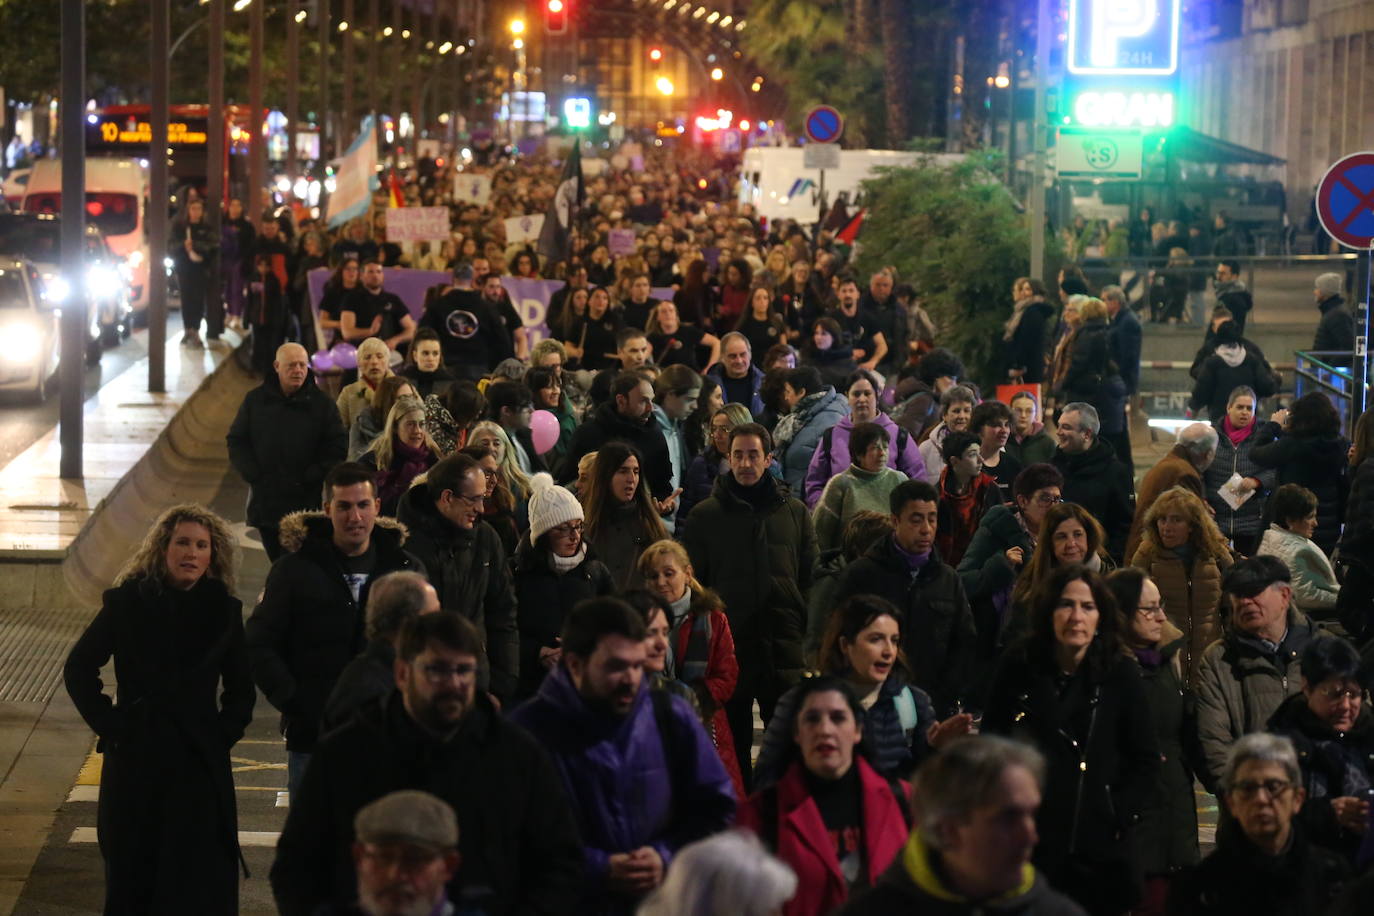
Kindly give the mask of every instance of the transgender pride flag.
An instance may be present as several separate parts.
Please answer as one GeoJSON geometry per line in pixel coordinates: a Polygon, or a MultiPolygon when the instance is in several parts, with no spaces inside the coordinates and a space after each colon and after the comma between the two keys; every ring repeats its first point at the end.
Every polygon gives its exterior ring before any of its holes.
{"type": "Polygon", "coordinates": [[[376,176],[377,160],[377,144],[374,118],[370,115],[363,120],[361,132],[342,157],[338,171],[335,176],[335,188],[328,201],[327,226],[334,228],[368,212],[372,202],[372,192],[381,186],[376,176]]]}

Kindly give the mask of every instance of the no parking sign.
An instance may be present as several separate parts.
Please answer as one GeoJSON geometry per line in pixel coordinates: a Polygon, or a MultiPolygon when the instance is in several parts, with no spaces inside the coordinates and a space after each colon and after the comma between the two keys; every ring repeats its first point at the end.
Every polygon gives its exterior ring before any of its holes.
{"type": "Polygon", "coordinates": [[[1374,242],[1374,152],[1361,152],[1344,157],[1330,167],[1318,187],[1316,198],[1317,213],[1323,227],[1329,235],[1347,247],[1368,251],[1374,242]]]}

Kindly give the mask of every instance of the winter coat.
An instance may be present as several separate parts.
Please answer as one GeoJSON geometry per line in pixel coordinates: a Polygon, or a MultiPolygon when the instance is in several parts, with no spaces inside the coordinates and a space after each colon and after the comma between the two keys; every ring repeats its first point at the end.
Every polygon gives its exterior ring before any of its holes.
{"type": "Polygon", "coordinates": [[[243,640],[240,603],[220,581],[205,576],[189,592],[159,586],[144,578],[132,578],[103,593],[102,607],[72,648],[63,667],[66,687],[78,712],[98,737],[97,751],[104,755],[96,826],[105,862],[106,914],[139,912],[229,914],[238,912],[239,862],[236,809],[229,754],[251,720],[255,698],[243,640]],[[112,657],[117,684],[114,701],[105,693],[100,671],[112,657]]]}
{"type": "Polygon", "coordinates": [[[701,502],[710,497],[717,477],[726,463],[726,459],[708,445],[703,452],[693,457],[686,470],[681,484],[683,492],[679,499],[679,509],[677,518],[678,534],[682,534],[682,528],[694,507],[701,502]]]}
{"type": "Polygon", "coordinates": [[[947,465],[943,457],[942,450],[943,442],[951,430],[942,419],[930,428],[926,437],[919,445],[919,452],[924,465],[928,469],[929,481],[937,484],[947,465]]]}
{"type": "Polygon", "coordinates": [[[458,871],[448,885],[451,898],[461,899],[463,889],[490,889],[490,914],[566,914],[580,886],[581,847],[567,798],[547,754],[530,735],[498,714],[487,697],[479,692],[456,734],[445,740],[436,737],[410,718],[398,693],[358,714],[349,724],[325,737],[314,751],[297,795],[292,801],[278,844],[270,876],[274,898],[283,916],[310,916],[323,903],[355,900],[357,884],[352,855],[354,817],[360,808],[396,790],[424,790],[450,804],[460,824],[458,871]]]}
{"type": "Polygon", "coordinates": [[[585,454],[597,451],[608,442],[621,441],[634,446],[640,453],[642,475],[655,499],[666,499],[671,493],[672,468],[667,443],[657,425],[650,416],[647,423],[640,423],[627,419],[616,411],[614,401],[603,404],[576,429],[557,475],[558,484],[574,483],[578,476],[578,463],[585,454]]]}
{"type": "Polygon", "coordinates": [[[1304,612],[1328,611],[1336,607],[1340,586],[1330,561],[1310,539],[1282,528],[1276,524],[1271,524],[1262,537],[1257,554],[1277,557],[1284,561],[1292,576],[1293,603],[1304,612]]]}
{"type": "Polygon", "coordinates": [[[1088,510],[1102,525],[1106,534],[1106,548],[1116,562],[1122,562],[1134,512],[1134,481],[1130,472],[1116,457],[1112,445],[1099,439],[1083,452],[1071,454],[1057,448],[1051,461],[1066,479],[1061,493],[1064,501],[1077,504],[1088,510]]]}
{"type": "MultiPolygon", "coordinates": [[[[997,506],[986,512],[959,564],[957,570],[971,607],[977,636],[976,666],[974,696],[980,698],[984,695],[1005,642],[1004,631],[1012,616],[1011,595],[1018,573],[1030,564],[1035,548],[1033,537],[1023,524],[1018,510],[1007,506],[997,506]],[[1013,566],[1005,552],[1013,547],[1020,547],[1023,559],[1020,566],[1013,566]]],[[[974,707],[982,707],[981,699],[975,699],[974,707]]]]}
{"type": "Polygon", "coordinates": [[[1212,508],[1216,522],[1223,535],[1233,541],[1237,536],[1252,537],[1261,533],[1264,527],[1262,516],[1266,498],[1274,488],[1278,472],[1272,468],[1262,468],[1252,460],[1251,453],[1254,447],[1266,442],[1263,425],[1258,422],[1253,423],[1245,439],[1237,446],[1233,445],[1223,429],[1224,419],[1219,419],[1213,424],[1218,434],[1218,447],[1213,463],[1202,473],[1208,503],[1212,508]],[[1220,488],[1235,474],[1259,480],[1261,487],[1236,510],[1220,497],[1220,488]]]}
{"type": "Polygon", "coordinates": [[[1340,853],[1353,862],[1364,838],[1361,834],[1345,831],[1336,819],[1331,800],[1341,797],[1367,798],[1366,792],[1374,786],[1374,713],[1367,707],[1361,708],[1352,727],[1346,733],[1339,733],[1323,722],[1310,710],[1306,695],[1298,694],[1285,699],[1269,720],[1268,730],[1291,738],[1296,751],[1306,797],[1298,816],[1307,837],[1315,843],[1340,853]]]}
{"type": "MultiPolygon", "coordinates": [[[[1237,827],[1227,825],[1218,830],[1218,847],[1197,866],[1177,876],[1170,887],[1166,908],[1170,916],[1236,916],[1261,913],[1265,916],[1321,916],[1328,913],[1350,876],[1350,869],[1340,856],[1309,841],[1300,828],[1294,830],[1290,846],[1277,857],[1271,857],[1254,846],[1237,827]]],[[[1301,818],[1295,818],[1296,828],[1301,818]]]]}
{"type": "Polygon", "coordinates": [[[1288,632],[1278,649],[1272,652],[1253,637],[1245,636],[1228,626],[1224,636],[1205,650],[1195,687],[1198,707],[1198,733],[1206,769],[1196,775],[1209,791],[1216,791],[1232,744],[1244,735],[1265,730],[1269,719],[1285,698],[1299,692],[1301,685],[1300,661],[1303,653],[1317,633],[1315,626],[1298,609],[1290,607],[1288,614],[1288,632]]]}
{"type": "Polygon", "coordinates": [[[1184,688],[1181,650],[1186,641],[1182,632],[1166,620],[1162,638],[1153,648],[1149,664],[1138,654],[1146,701],[1160,753],[1160,763],[1154,784],[1140,813],[1136,847],[1145,877],[1168,876],[1199,861],[1197,814],[1194,792],[1194,768],[1200,763],[1197,751],[1195,704],[1191,693],[1184,688]]]}
{"type": "Polygon", "coordinates": [[[1117,366],[1126,390],[1127,395],[1135,395],[1139,389],[1139,381],[1143,332],[1139,320],[1134,311],[1128,306],[1123,306],[1109,322],[1108,339],[1111,358],[1117,366]]]}
{"type": "MultiPolygon", "coordinates": [[[[1276,489],[1286,483],[1300,484],[1313,492],[1318,498],[1317,527],[1311,539],[1329,556],[1338,541],[1341,522],[1344,518],[1348,481],[1348,441],[1340,435],[1318,436],[1295,436],[1282,432],[1270,421],[1262,434],[1272,440],[1256,446],[1251,453],[1252,460],[1260,467],[1277,469],[1276,489]]],[[[1272,520],[1272,496],[1264,514],[1266,522],[1272,520]]]]}
{"type": "MultiPolygon", "coordinates": [[[[833,841],[805,781],[803,764],[795,761],[775,786],[756,793],[740,805],[739,824],[759,834],[777,857],[791,868],[798,878],[797,892],[782,908],[782,916],[826,916],[847,899],[849,889],[836,856],[833,841]]],[[[897,798],[890,783],[857,754],[852,765],[858,768],[863,851],[864,883],[872,886],[905,846],[908,830],[903,800],[897,798]]]]}
{"type": "Polygon", "coordinates": [[[460,613],[472,623],[483,639],[484,655],[479,658],[478,689],[491,692],[505,703],[514,698],[519,676],[519,637],[516,624],[515,605],[506,554],[496,530],[481,520],[468,530],[457,527],[439,513],[424,484],[411,487],[401,501],[398,517],[410,529],[410,549],[424,566],[444,610],[460,613]]]}
{"type": "Polygon", "coordinates": [[[945,884],[945,880],[934,865],[940,854],[928,845],[918,832],[913,832],[902,851],[875,885],[857,894],[836,912],[833,916],[892,916],[899,913],[905,916],[1087,916],[1078,905],[1052,888],[1029,862],[1022,867],[1022,881],[1017,887],[996,899],[975,901],[963,897],[945,884]]]}
{"type": "Polygon", "coordinates": [[[805,479],[813,456],[819,447],[823,434],[848,416],[847,398],[832,388],[804,399],[793,409],[800,412],[794,421],[796,430],[789,442],[779,444],[780,452],[777,456],[786,482],[792,495],[800,499],[805,491],[805,479]]]}
{"type": "Polygon", "coordinates": [[[872,511],[890,515],[890,494],[899,485],[907,480],[906,474],[886,467],[875,473],[852,466],[828,481],[813,513],[818,548],[823,551],[841,547],[848,522],[861,511],[872,511]]]}
{"type": "Polygon", "coordinates": [[[1125,384],[1113,359],[1108,337],[1109,329],[1104,319],[1086,320],[1077,330],[1071,345],[1068,368],[1061,387],[1063,402],[1082,401],[1092,404],[1098,411],[1101,425],[1100,434],[1104,436],[1114,435],[1124,430],[1125,384]]]}
{"type": "Polygon", "coordinates": [[[693,627],[697,619],[705,615],[711,628],[705,677],[686,683],[693,691],[703,722],[734,788],[737,797],[743,797],[744,785],[724,705],[734,694],[739,678],[739,665],[735,655],[734,641],[723,606],[712,592],[693,592],[687,612],[679,622],[672,638],[677,677],[683,678],[683,662],[690,646],[693,627]]]}
{"type": "Polygon", "coordinates": [[[835,597],[836,606],[855,594],[874,594],[891,601],[902,614],[902,642],[914,684],[930,694],[937,714],[942,719],[958,711],[969,685],[976,645],[976,632],[971,610],[956,571],[933,553],[914,577],[904,557],[899,554],[892,535],[880,539],[861,557],[850,563],[841,574],[835,597]]]}
{"type": "Polygon", "coordinates": [[[820,643],[831,616],[838,606],[835,600],[840,574],[849,563],[842,548],[819,552],[811,588],[807,601],[807,618],[804,645],[804,653],[808,666],[815,668],[815,657],[819,649],[820,643]]]}
{"type": "Polygon", "coordinates": [[[641,587],[643,581],[638,566],[640,555],[657,538],[640,513],[638,501],[608,506],[602,514],[597,530],[586,532],[585,539],[589,546],[603,561],[609,572],[617,590],[622,591],[641,587]]]}
{"type": "Polygon", "coordinates": [[[1133,904],[1141,875],[1133,851],[1132,832],[1157,780],[1160,754],[1137,663],[1120,655],[1109,658],[1100,674],[1081,667],[1061,689],[1058,664],[1034,653],[1033,643],[1026,641],[1006,653],[994,678],[981,726],[982,732],[1025,740],[1046,756],[1046,776],[1037,821],[1039,840],[1033,860],[1052,882],[1091,912],[1120,912],[1133,904]]]}
{"type": "Polygon", "coordinates": [[[1189,567],[1175,551],[1146,542],[1138,548],[1131,561],[1131,565],[1145,572],[1158,586],[1168,619],[1187,638],[1180,651],[1185,686],[1194,690],[1205,649],[1222,637],[1223,621],[1230,609],[1221,587],[1223,577],[1234,561],[1230,554],[1214,557],[1197,549],[1189,567]]]}
{"type": "Polygon", "coordinates": [[[271,566],[260,602],[245,623],[245,637],[254,682],[265,698],[282,713],[282,727],[289,751],[310,752],[315,745],[325,704],[342,670],[364,647],[364,612],[371,583],[389,572],[408,570],[425,573],[425,566],[403,548],[409,533],[395,520],[379,516],[372,534],[371,548],[375,553],[375,566],[355,600],[337,550],[332,543],[332,523],[323,512],[296,512],[281,521],[281,542],[287,553],[271,566]]]}
{"type": "Polygon", "coordinates": [[[1321,316],[1312,347],[1313,352],[1337,352],[1345,355],[1319,357],[1331,366],[1349,366],[1355,345],[1355,323],[1354,318],[1343,297],[1338,294],[1323,300],[1319,305],[1321,316]]]}
{"type": "MultiPolygon", "coordinates": [[[[749,374],[751,393],[750,401],[745,406],[749,408],[751,414],[756,417],[761,416],[765,410],[760,391],[764,378],[764,372],[756,366],[751,364],[749,374]]],[[[716,364],[708,368],[705,375],[721,386],[722,393],[724,396],[724,365],[718,361],[716,364]]]]}
{"type": "Polygon", "coordinates": [[[786,496],[780,483],[767,475],[761,483],[770,489],[764,510],[758,511],[736,492],[732,473],[719,475],[711,497],[694,508],[683,540],[698,580],[709,585],[723,600],[741,667],[757,667],[787,686],[799,679],[804,668],[802,644],[807,612],[805,595],[810,588],[817,550],[813,525],[802,501],[786,496]]]}
{"type": "Polygon", "coordinates": [[[550,753],[569,799],[583,844],[583,895],[573,911],[582,914],[629,914],[635,902],[614,895],[607,886],[609,856],[648,845],[657,851],[667,869],[679,848],[729,827],[734,818],[736,796],[714,746],[688,703],[667,693],[651,690],[643,680],[629,712],[623,716],[610,716],[588,705],[572,682],[566,666],[561,665],[545,678],[536,696],[514,709],[510,720],[527,730],[550,753]]]}
{"type": "Polygon", "coordinates": [[[345,427],[350,429],[359,415],[371,411],[375,390],[365,379],[361,378],[341,388],[335,404],[345,427]]]}
{"type": "MultiPolygon", "coordinates": [[[[847,415],[823,434],[807,469],[804,482],[804,500],[809,508],[815,509],[827,482],[852,466],[853,460],[848,443],[854,426],[852,417],[847,415]]],[[[938,468],[930,469],[925,466],[916,441],[887,415],[880,412],[873,421],[888,432],[888,452],[887,467],[902,472],[908,479],[933,480],[938,474],[938,468]]]]}
{"type": "Polygon", "coordinates": [[[396,656],[395,646],[388,639],[372,639],[358,656],[348,663],[340,674],[326,702],[321,719],[320,734],[325,735],[346,724],[360,711],[372,704],[386,699],[395,689],[394,663],[396,656]]]}
{"type": "Polygon", "coordinates": [[[985,512],[1003,505],[1002,491],[994,477],[986,473],[980,473],[972,479],[964,493],[954,493],[954,472],[947,466],[938,477],[939,500],[936,545],[942,559],[951,565],[957,567],[985,512]]]}
{"type": "Polygon", "coordinates": [[[302,387],[290,396],[284,395],[275,373],[245,396],[226,437],[230,462],[250,488],[246,513],[247,524],[256,527],[275,527],[288,513],[315,508],[321,504],[323,480],[330,469],[345,458],[349,436],[332,401],[308,377],[302,387]]]}
{"type": "Polygon", "coordinates": [[[891,412],[891,417],[896,424],[907,431],[920,444],[928,435],[930,430],[940,419],[940,397],[927,383],[915,378],[898,381],[896,388],[897,401],[891,412]]]}
{"type": "Polygon", "coordinates": [[[203,274],[216,268],[221,241],[213,226],[203,217],[200,222],[192,223],[188,220],[181,220],[171,226],[167,246],[168,254],[173,260],[178,273],[196,271],[203,274]],[[184,243],[189,237],[195,256],[191,256],[187,251],[184,243]]]}
{"type": "Polygon", "coordinates": [[[1053,326],[1054,307],[1038,296],[1025,307],[1011,340],[1005,342],[1005,362],[1007,369],[1018,369],[1023,371],[1020,381],[1026,384],[1043,383],[1053,326]]]}
{"type": "MultiPolygon", "coordinates": [[[[880,685],[877,700],[865,712],[862,725],[864,738],[871,751],[870,763],[879,774],[888,779],[908,778],[929,752],[925,733],[938,721],[929,694],[909,684],[901,674],[894,672],[880,685]],[[899,704],[915,714],[913,726],[904,729],[899,704]]],[[[762,738],[754,769],[755,785],[769,785],[784,777],[782,770],[791,754],[798,709],[798,687],[780,697],[762,738]]],[[[849,672],[829,672],[842,675],[849,672]]]]}
{"type": "Polygon", "coordinates": [[[1020,463],[1023,468],[1035,463],[1047,463],[1051,461],[1057,446],[1055,438],[1044,428],[1043,424],[1037,422],[1034,426],[1031,434],[1020,440],[1013,431],[1003,449],[1007,454],[1020,463]]]}
{"type": "Polygon", "coordinates": [[[615,594],[615,585],[609,570],[589,549],[579,566],[561,574],[555,571],[550,552],[544,547],[533,547],[525,537],[520,543],[512,563],[519,641],[519,686],[516,696],[522,700],[535,694],[547,671],[538,658],[540,648],[557,648],[566,616],[577,603],[586,599],[615,594]]]}
{"type": "Polygon", "coordinates": [[[1212,422],[1219,423],[1225,415],[1230,394],[1237,386],[1247,386],[1253,389],[1259,399],[1273,396],[1278,390],[1275,373],[1263,356],[1250,353],[1241,344],[1220,344],[1211,356],[1204,360],[1193,388],[1188,407],[1195,412],[1205,407],[1212,422]]]}
{"type": "Polygon", "coordinates": [[[1374,457],[1368,457],[1352,472],[1346,509],[1345,527],[1341,542],[1343,553],[1356,549],[1368,550],[1367,556],[1374,556],[1374,457]]]}

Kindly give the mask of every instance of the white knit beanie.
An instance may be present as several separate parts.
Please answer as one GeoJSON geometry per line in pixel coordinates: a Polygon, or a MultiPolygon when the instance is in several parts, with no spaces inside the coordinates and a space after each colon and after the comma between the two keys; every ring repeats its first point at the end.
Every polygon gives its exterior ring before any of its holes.
{"type": "Polygon", "coordinates": [[[583,520],[584,515],[582,506],[575,495],[565,488],[554,484],[553,478],[548,473],[540,472],[533,475],[530,482],[532,491],[528,504],[528,511],[530,523],[530,540],[533,545],[543,533],[564,523],[583,520]]]}

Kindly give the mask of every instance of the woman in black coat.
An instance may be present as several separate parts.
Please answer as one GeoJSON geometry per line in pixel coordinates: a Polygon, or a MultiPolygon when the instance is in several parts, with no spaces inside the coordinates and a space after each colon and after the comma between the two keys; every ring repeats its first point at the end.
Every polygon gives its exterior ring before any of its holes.
{"type": "Polygon", "coordinates": [[[1366,411],[1356,423],[1350,463],[1352,480],[1347,501],[1346,524],[1339,547],[1340,565],[1344,570],[1337,607],[1342,623],[1358,644],[1366,641],[1374,630],[1374,411],[1366,411]]]}
{"type": "Polygon", "coordinates": [[[1061,403],[1084,402],[1091,404],[1098,411],[1100,423],[1099,435],[1104,438],[1121,433],[1125,427],[1126,389],[1118,368],[1111,356],[1106,306],[1098,299],[1088,299],[1080,305],[1081,324],[1076,331],[1071,346],[1068,368],[1061,386],[1061,403]]]}
{"type": "Polygon", "coordinates": [[[1202,362],[1189,402],[1189,408],[1195,412],[1206,406],[1210,422],[1219,423],[1226,412],[1231,393],[1241,386],[1252,389],[1260,400],[1277,393],[1276,375],[1262,353],[1245,346],[1238,323],[1228,320],[1217,329],[1215,351],[1202,362]]]}
{"type": "Polygon", "coordinates": [[[1029,636],[1007,651],[994,677],[982,723],[982,731],[1027,741],[1045,755],[1047,766],[1042,803],[1036,820],[1040,838],[1033,861],[1053,885],[1096,916],[1124,913],[1139,900],[1141,874],[1133,847],[1132,829],[1155,783],[1160,755],[1137,663],[1123,652],[1116,601],[1099,575],[1077,563],[1055,568],[1032,611],[1029,636]]]}
{"type": "Polygon", "coordinates": [[[76,708],[99,738],[97,750],[104,755],[98,813],[98,838],[105,865],[107,914],[237,914],[239,854],[235,799],[229,754],[250,721],[255,697],[244,641],[240,600],[233,595],[234,541],[226,522],[202,506],[185,504],[164,511],[103,601],[102,608],[72,649],[64,669],[65,684],[76,708]],[[104,691],[99,671],[113,655],[117,687],[114,702],[104,691]]]}
{"type": "MultiPolygon", "coordinates": [[[[1261,434],[1267,444],[1254,447],[1250,452],[1252,461],[1261,467],[1279,469],[1275,491],[1284,484],[1298,484],[1312,491],[1318,497],[1317,526],[1311,539],[1329,556],[1336,545],[1345,511],[1348,481],[1348,463],[1349,443],[1340,433],[1340,418],[1330,400],[1322,392],[1311,392],[1294,401],[1290,408],[1274,412],[1267,429],[1262,429],[1261,434]]],[[[1272,495],[1264,519],[1271,522],[1273,500],[1272,495]]]]}
{"type": "Polygon", "coordinates": [[[1014,383],[1040,383],[1044,381],[1054,309],[1046,300],[1047,291],[1045,285],[1038,279],[1023,277],[1015,281],[1013,292],[1014,300],[1013,314],[1006,323],[1003,337],[1008,380],[1014,383]]]}

